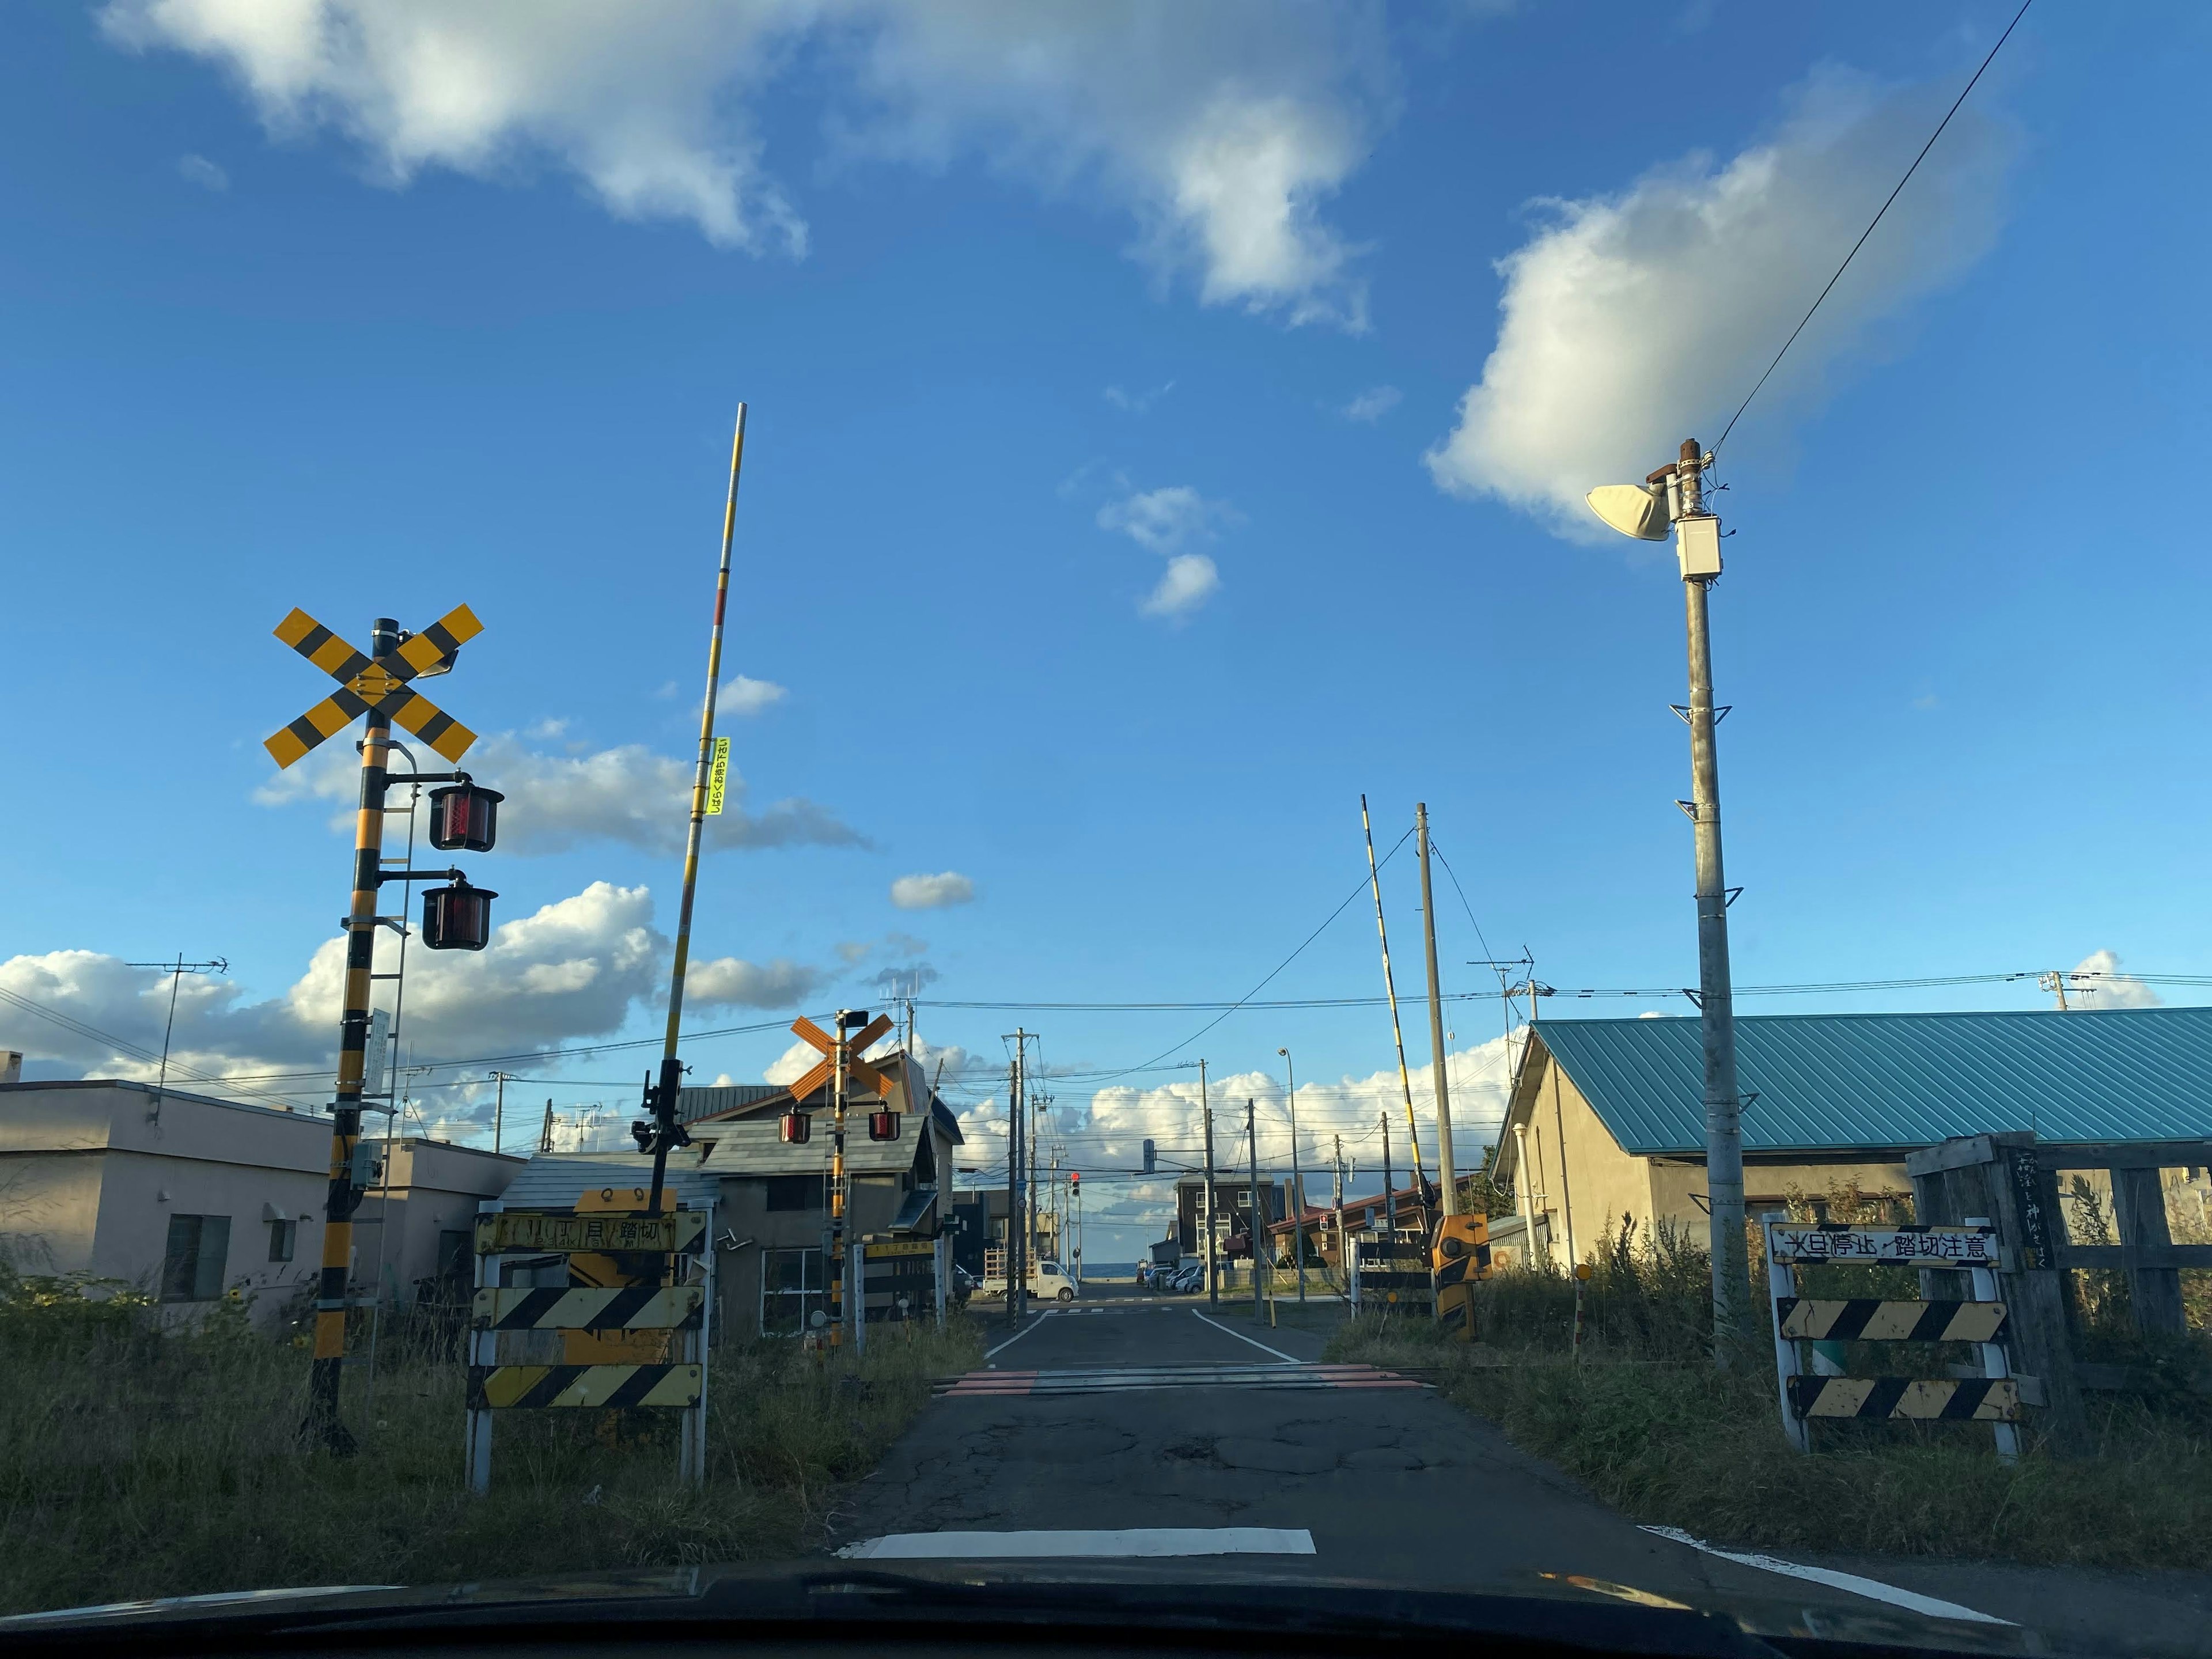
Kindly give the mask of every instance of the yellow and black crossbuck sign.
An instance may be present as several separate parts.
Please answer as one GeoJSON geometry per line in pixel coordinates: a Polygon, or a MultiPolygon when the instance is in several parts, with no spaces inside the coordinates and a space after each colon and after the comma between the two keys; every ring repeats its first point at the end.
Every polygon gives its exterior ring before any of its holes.
{"type": "Polygon", "coordinates": [[[276,636],[338,681],[341,688],[264,743],[280,768],[287,768],[360,716],[376,709],[420,738],[446,760],[458,764],[477,736],[413,690],[409,682],[448,661],[459,647],[482,631],[482,625],[465,604],[408,639],[386,655],[372,659],[296,607],[274,631],[276,636]]]}
{"type": "Polygon", "coordinates": [[[701,1327],[704,1301],[703,1285],[633,1286],[613,1289],[546,1287],[483,1289],[475,1292],[470,1326],[477,1330],[696,1330],[701,1327]]]}
{"type": "Polygon", "coordinates": [[[532,1409],[568,1407],[695,1407],[702,1395],[702,1367],[696,1364],[471,1365],[467,1402],[471,1410],[532,1409]]]}
{"type": "Polygon", "coordinates": [[[1865,1418],[2013,1422],[2021,1415],[2018,1382],[2013,1378],[1948,1380],[1872,1379],[1800,1375],[1787,1379],[1790,1405],[1798,1418],[1865,1418]]]}
{"type": "Polygon", "coordinates": [[[1796,1340],[1953,1341],[1985,1343],[2002,1340],[2008,1314],[2003,1303],[1956,1300],[1911,1301],[1865,1298],[1826,1300],[1790,1297],[1777,1298],[1780,1335],[1796,1340]]]}

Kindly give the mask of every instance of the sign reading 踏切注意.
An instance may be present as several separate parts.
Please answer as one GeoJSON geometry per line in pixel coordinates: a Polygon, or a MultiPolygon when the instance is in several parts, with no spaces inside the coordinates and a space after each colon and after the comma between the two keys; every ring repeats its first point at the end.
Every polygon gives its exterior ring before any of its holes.
{"type": "Polygon", "coordinates": [[[1818,1262],[1826,1261],[1998,1267],[2000,1260],[1998,1241],[1993,1229],[1955,1227],[1850,1228],[1769,1224],[1768,1234],[1773,1260],[1778,1262],[1818,1262]]]}

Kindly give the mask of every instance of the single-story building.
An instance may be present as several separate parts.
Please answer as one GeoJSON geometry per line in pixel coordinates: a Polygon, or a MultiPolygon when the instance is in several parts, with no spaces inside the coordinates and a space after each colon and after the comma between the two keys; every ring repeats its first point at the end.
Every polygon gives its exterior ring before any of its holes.
{"type": "MultiPolygon", "coordinates": [[[[2212,1136],[2212,1007],[2063,1012],[1738,1016],[1735,1025],[1747,1211],[1753,1217],[1800,1194],[1820,1212],[1832,1188],[1910,1196],[1905,1154],[1954,1136],[2027,1129],[2047,1143],[2173,1140],[2212,1136]]],[[[1542,1021],[1532,1028],[1513,1090],[1492,1177],[1515,1194],[1523,1238],[1534,1257],[1587,1258],[1607,1228],[1665,1219],[1704,1231],[1707,1216],[1700,1022],[1695,1018],[1542,1021]]]]}
{"type": "MultiPolygon", "coordinates": [[[[183,1312],[237,1291],[252,1299],[258,1319],[270,1323],[319,1274],[331,1147],[329,1119],[120,1079],[0,1084],[0,1248],[21,1272],[88,1275],[141,1289],[183,1312]]],[[[465,1231],[480,1200],[501,1193],[523,1161],[442,1142],[410,1138],[372,1144],[383,1174],[355,1214],[352,1282],[360,1295],[376,1285],[404,1304],[465,1256],[465,1231]]]]}
{"type": "MultiPolygon", "coordinates": [[[[810,1139],[798,1145],[781,1140],[779,1121],[795,1105],[788,1089],[762,1085],[681,1090],[678,1107],[692,1143],[668,1158],[665,1179],[677,1203],[690,1207],[714,1202],[717,1286],[714,1329],[723,1336],[796,1333],[817,1308],[826,1308],[826,1263],[832,1138],[823,1091],[796,1103],[811,1121],[810,1139]]],[[[848,1238],[887,1234],[934,1238],[950,1219],[944,1212],[962,1137],[956,1118],[921,1078],[920,1064],[902,1051],[870,1063],[887,1077],[889,1098],[855,1094],[847,1115],[848,1238]],[[868,1138],[869,1113],[884,1106],[896,1114],[897,1138],[878,1142],[868,1138]]],[[[569,1209],[587,1192],[646,1187],[652,1159],[634,1151],[538,1153],[504,1194],[510,1207],[569,1209]]]]}

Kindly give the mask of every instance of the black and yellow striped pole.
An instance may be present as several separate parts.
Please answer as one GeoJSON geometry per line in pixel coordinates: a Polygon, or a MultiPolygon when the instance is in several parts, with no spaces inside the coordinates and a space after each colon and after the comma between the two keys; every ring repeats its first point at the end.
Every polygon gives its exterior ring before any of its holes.
{"type": "MultiPolygon", "coordinates": [[[[352,1241],[352,1217],[362,1196],[354,1177],[356,1152],[360,1141],[365,1054],[368,1033],[374,950],[382,871],[381,846],[387,784],[391,717],[380,708],[370,708],[362,741],[352,898],[349,914],[339,1052],[321,1262],[316,1299],[307,1436],[343,1456],[356,1449],[339,1413],[352,1241]]],[[[395,619],[379,617],[372,623],[371,657],[386,657],[399,647],[399,626],[395,619]]]]}
{"type": "Polygon", "coordinates": [[[740,403],[737,414],[711,629],[708,671],[672,969],[672,980],[659,1084],[649,1102],[653,1117],[648,1143],[653,1156],[648,1210],[656,1214],[661,1210],[667,1154],[672,1146],[684,1144],[676,1115],[681,1071],[678,1051],[700,854],[714,748],[714,734],[733,544],[735,507],[738,491],[747,408],[740,403]]]}

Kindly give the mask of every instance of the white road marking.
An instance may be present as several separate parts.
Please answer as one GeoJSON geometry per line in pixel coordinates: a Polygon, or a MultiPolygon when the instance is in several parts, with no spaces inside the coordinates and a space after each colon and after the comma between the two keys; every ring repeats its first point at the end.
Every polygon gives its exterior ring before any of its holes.
{"type": "Polygon", "coordinates": [[[1302,1363],[1293,1357],[1269,1346],[1243,1333],[1231,1328],[1193,1309],[1194,1316],[1202,1322],[1269,1353],[1285,1364],[1297,1364],[1302,1363]]]}
{"type": "Polygon", "coordinates": [[[1820,1583],[1896,1606],[1927,1616],[2011,1626],[2014,1623],[1971,1608],[1850,1573],[1805,1565],[1761,1554],[1738,1552],[1716,1547],[1676,1528],[1645,1525],[1641,1529],[1711,1555],[1744,1565],[1820,1583]]]}
{"type": "Polygon", "coordinates": [[[1310,1556],[1317,1553],[1307,1528],[1225,1528],[1096,1530],[957,1531],[896,1534],[857,1541],[836,1552],[842,1558],[859,1559],[976,1559],[1074,1557],[1151,1558],[1249,1553],[1310,1556]]]}
{"type": "Polygon", "coordinates": [[[1036,1321],[995,1346],[988,1350],[984,1357],[988,1360],[1036,1329],[1043,1321],[1054,1316],[1056,1310],[1047,1310],[1038,1316],[1036,1321]]]}

